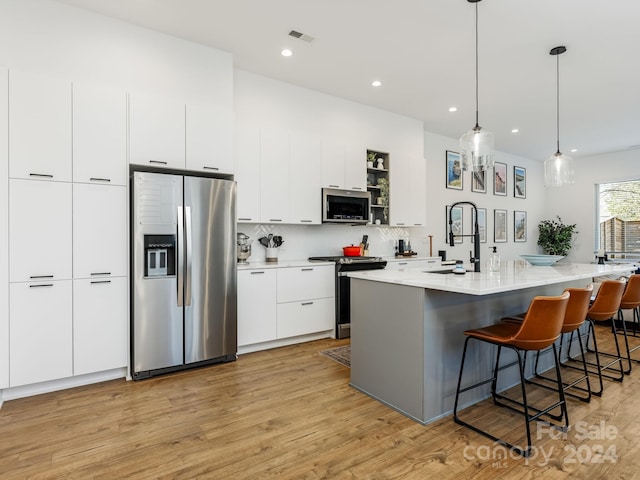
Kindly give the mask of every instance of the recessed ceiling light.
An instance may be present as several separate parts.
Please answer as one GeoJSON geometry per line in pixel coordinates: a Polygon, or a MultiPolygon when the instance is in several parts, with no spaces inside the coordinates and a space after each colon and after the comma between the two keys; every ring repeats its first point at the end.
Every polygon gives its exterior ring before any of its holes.
{"type": "Polygon", "coordinates": [[[578,151],[578,149],[574,148],[570,150],[573,154],[574,153],[578,151]]]}
{"type": "Polygon", "coordinates": [[[448,111],[451,112],[455,112],[457,111],[457,107],[453,106],[449,107],[448,111]]]}
{"type": "Polygon", "coordinates": [[[513,128],[511,131],[511,133],[519,133],[519,129],[517,128],[513,128]]]}
{"type": "Polygon", "coordinates": [[[378,80],[373,80],[375,81],[372,81],[371,85],[374,87],[380,87],[382,84],[382,82],[378,80]]]}
{"type": "Polygon", "coordinates": [[[285,57],[289,57],[293,55],[293,53],[290,49],[286,49],[286,48],[281,51],[281,55],[285,57]]]}

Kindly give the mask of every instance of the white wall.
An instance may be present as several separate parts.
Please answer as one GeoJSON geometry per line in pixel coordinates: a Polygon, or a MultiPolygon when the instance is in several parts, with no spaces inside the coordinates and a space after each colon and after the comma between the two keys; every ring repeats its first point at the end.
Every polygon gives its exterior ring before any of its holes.
{"type": "MultiPolygon", "coordinates": [[[[473,248],[470,238],[464,238],[463,244],[450,247],[447,243],[447,227],[446,206],[458,201],[471,201],[481,208],[487,208],[487,243],[481,243],[481,258],[484,262],[488,257],[490,252],[489,247],[495,244],[502,259],[517,259],[520,254],[538,253],[537,240],[537,223],[546,217],[545,202],[545,192],[543,178],[543,166],[541,162],[527,159],[497,151],[495,155],[496,161],[507,164],[507,196],[494,196],[492,177],[486,182],[487,193],[471,192],[471,172],[464,172],[463,177],[463,191],[445,188],[446,168],[445,160],[446,150],[459,151],[459,140],[425,132],[425,156],[428,167],[427,197],[428,205],[427,231],[433,236],[434,252],[442,249],[447,251],[447,258],[467,260],[473,248]],[[493,209],[507,210],[507,243],[495,243],[493,233],[493,209]],[[513,210],[527,211],[527,242],[513,242],[513,210]],[[513,193],[514,177],[513,166],[526,167],[527,179],[526,199],[515,198],[513,193]]],[[[471,222],[471,207],[463,206],[464,235],[473,232],[471,222]]]]}
{"type": "Polygon", "coordinates": [[[9,68],[38,72],[71,80],[107,84],[128,91],[148,91],[178,98],[187,102],[210,102],[226,108],[232,108],[233,71],[231,54],[155,32],[69,6],[46,0],[0,0],[0,64],[9,68]]]}
{"type": "Polygon", "coordinates": [[[547,218],[555,218],[556,214],[561,217],[564,223],[577,225],[578,234],[573,247],[568,256],[568,260],[579,262],[590,262],[594,260],[596,219],[595,218],[595,207],[598,201],[595,194],[596,184],[640,179],[640,149],[610,153],[578,159],[574,159],[575,177],[575,184],[556,189],[547,189],[547,218]]]}

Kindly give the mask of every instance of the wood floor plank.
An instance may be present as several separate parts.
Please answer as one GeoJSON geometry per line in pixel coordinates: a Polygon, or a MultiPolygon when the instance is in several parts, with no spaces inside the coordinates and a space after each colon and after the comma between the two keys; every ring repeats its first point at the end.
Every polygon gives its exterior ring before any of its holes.
{"type": "MultiPolygon", "coordinates": [[[[538,439],[536,425],[532,425],[536,453],[530,460],[506,453],[486,438],[454,423],[451,416],[424,427],[349,386],[349,369],[317,353],[347,341],[323,340],[314,342],[244,355],[238,361],[138,382],[112,381],[6,402],[0,412],[0,478],[5,479],[43,478],[96,479],[312,479],[515,479],[640,478],[640,418],[637,407],[640,396],[640,366],[621,383],[606,381],[604,396],[588,404],[569,399],[569,412],[572,425],[582,427],[583,436],[574,428],[563,438],[552,437],[545,429],[538,439]],[[609,438],[584,438],[588,428],[595,429],[594,437],[603,436],[600,427],[614,429],[609,438]]],[[[486,401],[462,412],[517,440],[523,440],[523,421],[486,401]]],[[[550,393],[533,389],[530,399],[544,402],[550,393]]]]}

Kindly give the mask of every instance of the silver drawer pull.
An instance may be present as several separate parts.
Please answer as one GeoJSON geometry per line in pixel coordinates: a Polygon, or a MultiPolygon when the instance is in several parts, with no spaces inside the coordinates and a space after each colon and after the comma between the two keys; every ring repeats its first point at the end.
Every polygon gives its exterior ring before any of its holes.
{"type": "Polygon", "coordinates": [[[301,268],[301,271],[312,271],[315,269],[313,268],[301,268]]]}
{"type": "Polygon", "coordinates": [[[352,190],[364,190],[360,187],[354,187],[356,186],[352,187],[352,190]]]}
{"type": "Polygon", "coordinates": [[[310,223],[313,221],[308,219],[307,219],[303,219],[302,218],[301,223],[310,223]]]}
{"type": "Polygon", "coordinates": [[[49,278],[54,278],[54,275],[37,275],[35,276],[30,276],[30,279],[34,279],[49,278]]]}
{"type": "Polygon", "coordinates": [[[111,275],[111,273],[109,272],[93,272],[89,275],[94,276],[111,275]]]}
{"type": "Polygon", "coordinates": [[[92,281],[89,283],[94,284],[100,284],[111,283],[111,280],[101,280],[99,281],[92,281]]]}
{"type": "Polygon", "coordinates": [[[90,181],[101,182],[110,182],[111,180],[107,178],[90,177],[90,181]]]}
{"type": "Polygon", "coordinates": [[[309,302],[302,302],[301,304],[302,306],[311,305],[315,302],[311,301],[309,302]]]}
{"type": "Polygon", "coordinates": [[[329,185],[330,188],[338,188],[341,186],[337,185],[329,185]]]}
{"type": "Polygon", "coordinates": [[[253,219],[249,218],[238,218],[238,221],[250,221],[253,219]]]}
{"type": "Polygon", "coordinates": [[[37,177],[48,178],[53,178],[54,176],[50,174],[45,174],[33,173],[29,173],[29,176],[37,177]]]}
{"type": "Polygon", "coordinates": [[[399,262],[398,265],[406,265],[409,263],[407,262],[399,262]]]}
{"type": "Polygon", "coordinates": [[[53,284],[37,284],[33,285],[29,285],[29,288],[48,287],[53,287],[53,284]]]}
{"type": "Polygon", "coordinates": [[[266,272],[262,271],[253,271],[249,273],[252,275],[257,274],[263,274],[266,272]]]}
{"type": "Polygon", "coordinates": [[[149,163],[153,163],[158,164],[167,165],[167,162],[165,161],[149,160],[149,163]]]}
{"type": "Polygon", "coordinates": [[[205,169],[217,171],[220,169],[217,167],[203,166],[203,169],[205,169]]]}

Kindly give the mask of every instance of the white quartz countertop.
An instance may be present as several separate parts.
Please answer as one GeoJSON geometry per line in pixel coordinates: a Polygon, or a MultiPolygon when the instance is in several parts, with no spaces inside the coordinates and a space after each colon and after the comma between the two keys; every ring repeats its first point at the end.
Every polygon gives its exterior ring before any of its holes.
{"type": "Polygon", "coordinates": [[[621,265],[608,265],[561,263],[551,266],[533,266],[523,260],[503,262],[499,272],[468,272],[464,275],[435,273],[428,270],[442,270],[452,267],[422,268],[406,268],[402,270],[374,270],[349,272],[348,276],[352,278],[430,289],[474,295],[485,295],[583,279],[590,281],[594,277],[614,274],[621,275],[628,275],[637,268],[633,264],[621,265]]]}

